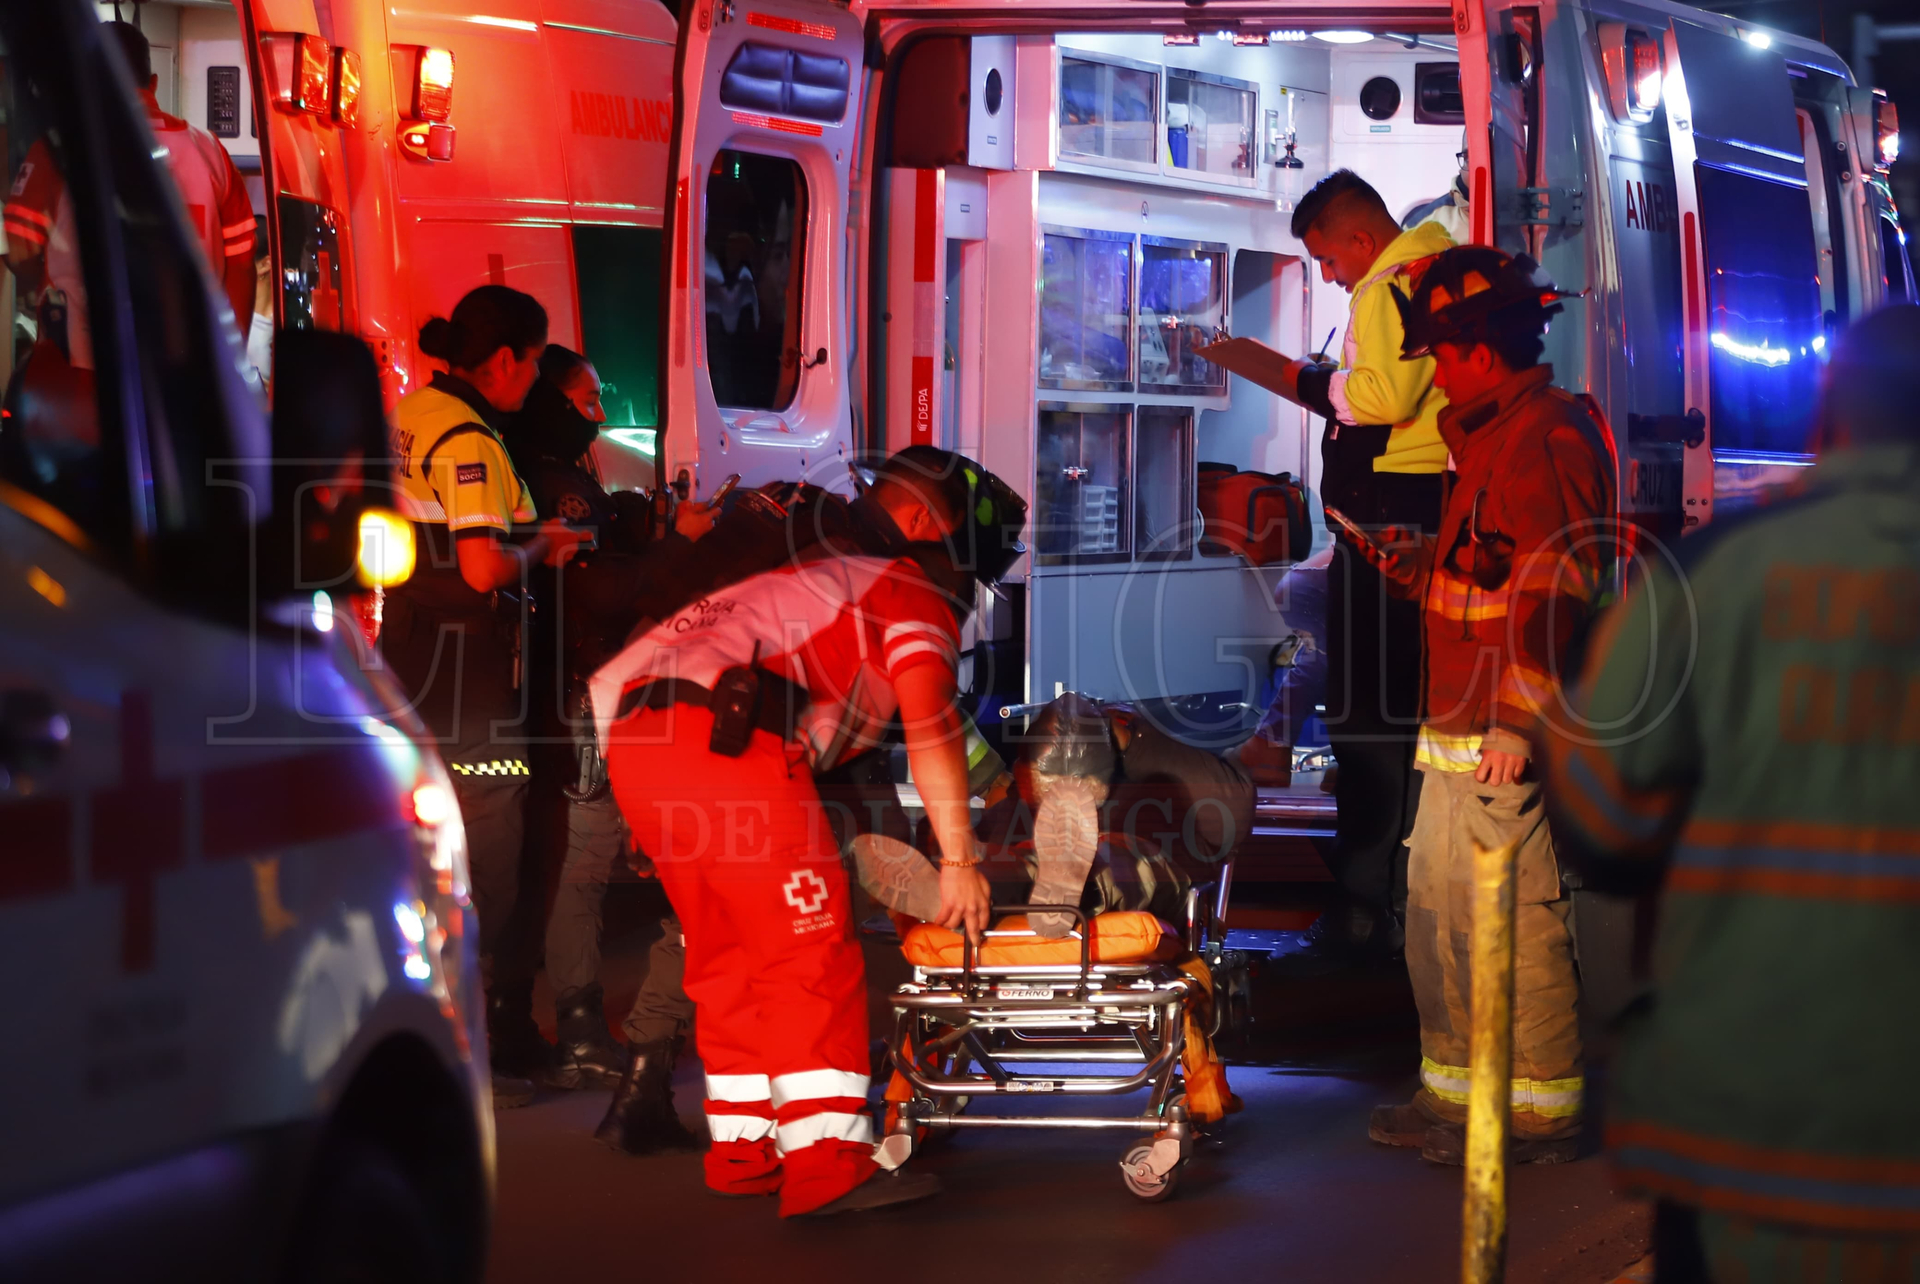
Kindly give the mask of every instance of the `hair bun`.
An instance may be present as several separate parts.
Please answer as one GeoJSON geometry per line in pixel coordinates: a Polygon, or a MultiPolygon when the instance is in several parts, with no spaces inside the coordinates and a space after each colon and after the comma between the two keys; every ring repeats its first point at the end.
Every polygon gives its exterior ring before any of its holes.
{"type": "Polygon", "coordinates": [[[420,350],[428,356],[443,361],[451,361],[459,347],[459,335],[455,324],[447,319],[437,316],[428,320],[419,332],[418,343],[420,350]]]}

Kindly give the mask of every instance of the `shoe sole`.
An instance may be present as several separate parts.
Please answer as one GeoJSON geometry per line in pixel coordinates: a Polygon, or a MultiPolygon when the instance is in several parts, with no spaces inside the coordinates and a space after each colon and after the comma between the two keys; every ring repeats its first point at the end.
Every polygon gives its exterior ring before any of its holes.
{"type": "MultiPolygon", "coordinates": [[[[1098,792],[1093,782],[1070,777],[1051,781],[1043,795],[1035,819],[1033,838],[1037,865],[1036,874],[1029,898],[1029,904],[1079,904],[1099,847],[1098,792]]],[[[1044,937],[1065,937],[1074,921],[1061,914],[1038,914],[1030,916],[1030,925],[1044,937]]]]}
{"type": "Polygon", "coordinates": [[[1424,1148],[1424,1135],[1398,1134],[1385,1133],[1370,1128],[1368,1132],[1369,1140],[1377,1144],[1398,1148],[1424,1148]]]}
{"type": "Polygon", "coordinates": [[[879,834],[863,834],[855,837],[850,844],[861,886],[874,900],[890,909],[922,921],[932,921],[940,915],[940,879],[932,866],[917,850],[898,840],[879,834]]]}

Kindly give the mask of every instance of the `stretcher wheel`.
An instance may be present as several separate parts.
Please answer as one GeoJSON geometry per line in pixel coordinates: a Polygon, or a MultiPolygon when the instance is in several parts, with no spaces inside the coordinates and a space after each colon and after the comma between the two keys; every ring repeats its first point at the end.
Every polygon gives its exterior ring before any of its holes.
{"type": "Polygon", "coordinates": [[[1121,1163],[1123,1182],[1130,1193],[1144,1202],[1160,1202],[1170,1197],[1177,1185],[1178,1171],[1177,1167],[1158,1177],[1153,1176],[1147,1162],[1154,1146],[1151,1140],[1136,1143],[1128,1149],[1121,1163]]]}

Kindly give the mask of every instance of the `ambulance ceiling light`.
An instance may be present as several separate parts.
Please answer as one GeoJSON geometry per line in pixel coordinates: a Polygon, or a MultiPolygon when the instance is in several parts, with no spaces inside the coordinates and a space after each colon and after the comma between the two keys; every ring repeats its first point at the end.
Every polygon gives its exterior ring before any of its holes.
{"type": "Polygon", "coordinates": [[[1312,33],[1312,38],[1331,44],[1344,45],[1364,43],[1373,39],[1372,33],[1357,30],[1335,29],[1337,30],[1317,31],[1312,33]]]}
{"type": "Polygon", "coordinates": [[[650,459],[656,457],[657,443],[657,430],[653,428],[629,427],[603,427],[601,435],[621,446],[650,459]]]}
{"type": "Polygon", "coordinates": [[[1302,29],[1284,29],[1270,32],[1269,37],[1273,42],[1294,43],[1305,41],[1308,37],[1308,33],[1302,29]]]}
{"type": "Polygon", "coordinates": [[[1767,32],[1755,30],[1750,30],[1743,33],[1743,39],[1752,47],[1759,50],[1765,50],[1770,48],[1772,44],[1772,38],[1767,32]]]}

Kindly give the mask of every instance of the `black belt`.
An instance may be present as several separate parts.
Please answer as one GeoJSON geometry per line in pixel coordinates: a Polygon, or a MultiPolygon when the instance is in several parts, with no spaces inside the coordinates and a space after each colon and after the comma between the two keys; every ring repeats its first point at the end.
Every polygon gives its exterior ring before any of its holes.
{"type": "MultiPolygon", "coordinates": [[[[767,731],[786,741],[794,739],[798,719],[811,700],[807,690],[763,668],[760,675],[762,685],[755,723],[757,729],[767,731]]],[[[624,692],[613,717],[616,722],[640,710],[662,710],[678,703],[708,709],[712,698],[711,689],[688,681],[668,678],[646,679],[624,692]]]]}

